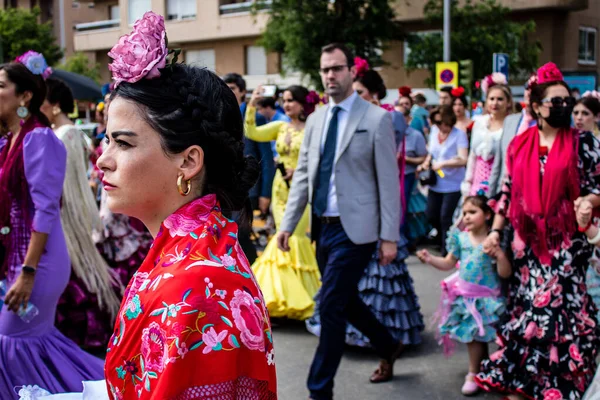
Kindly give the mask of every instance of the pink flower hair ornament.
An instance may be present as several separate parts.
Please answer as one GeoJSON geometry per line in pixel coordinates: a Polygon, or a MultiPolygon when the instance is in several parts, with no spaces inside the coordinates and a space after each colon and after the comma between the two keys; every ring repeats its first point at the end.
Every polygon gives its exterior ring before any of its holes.
{"type": "Polygon", "coordinates": [[[596,99],[600,101],[600,92],[599,92],[595,90],[593,91],[587,91],[583,93],[582,98],[589,97],[595,98],[596,99]]]}
{"type": "Polygon", "coordinates": [[[544,65],[537,70],[537,76],[538,84],[542,84],[550,82],[563,81],[564,79],[563,75],[556,65],[550,61],[544,65]]]}
{"type": "Polygon", "coordinates": [[[115,88],[122,82],[134,83],[144,79],[155,79],[161,77],[161,70],[176,63],[180,50],[168,50],[166,32],[163,17],[149,10],[141,19],[136,21],[130,34],[122,36],[108,54],[114,61],[109,65],[115,88]],[[173,54],[169,65],[167,65],[167,56],[173,54]]]}
{"type": "Polygon", "coordinates": [[[49,67],[44,57],[41,53],[36,52],[32,50],[30,50],[15,59],[15,62],[23,64],[28,69],[35,75],[41,75],[44,80],[48,78],[52,73],[53,71],[51,67],[49,67]]]}
{"type": "Polygon", "coordinates": [[[481,88],[483,93],[487,94],[488,90],[493,86],[498,85],[507,85],[508,83],[506,76],[503,73],[495,72],[485,77],[481,82],[481,88]]]}
{"type": "Polygon", "coordinates": [[[368,64],[367,60],[364,59],[360,57],[355,57],[354,60],[354,64],[356,68],[356,73],[358,77],[362,77],[370,68],[369,64],[368,64]]]}

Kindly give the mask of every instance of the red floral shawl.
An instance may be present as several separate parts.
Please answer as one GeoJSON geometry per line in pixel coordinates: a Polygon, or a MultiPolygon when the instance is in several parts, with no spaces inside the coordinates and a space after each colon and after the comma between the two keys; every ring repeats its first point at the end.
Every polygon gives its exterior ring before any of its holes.
{"type": "Polygon", "coordinates": [[[209,195],[187,204],[165,220],[147,257],[128,285],[108,349],[105,367],[106,380],[111,399],[198,399],[273,400],[277,398],[275,364],[270,322],[262,296],[248,262],[237,240],[237,225],[223,216],[214,195],[209,195]]]}
{"type": "Polygon", "coordinates": [[[510,210],[511,224],[542,263],[549,264],[553,255],[560,249],[563,242],[568,244],[576,229],[576,223],[573,203],[580,195],[579,179],[577,165],[578,133],[571,129],[560,129],[548,156],[543,177],[540,173],[540,155],[539,132],[537,124],[513,139],[509,147],[507,165],[509,174],[512,178],[512,200],[510,210]]]}

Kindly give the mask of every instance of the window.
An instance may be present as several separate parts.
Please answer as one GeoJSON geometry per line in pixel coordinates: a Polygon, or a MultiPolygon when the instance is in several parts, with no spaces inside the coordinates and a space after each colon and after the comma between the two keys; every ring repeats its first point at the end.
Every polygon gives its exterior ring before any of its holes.
{"type": "Polygon", "coordinates": [[[596,43],[597,29],[588,27],[579,27],[579,51],[578,60],[580,64],[587,64],[592,65],[596,64],[596,43]]]}
{"type": "Polygon", "coordinates": [[[133,25],[136,20],[142,18],[145,12],[151,11],[151,0],[129,0],[128,5],[129,5],[128,10],[128,21],[129,25],[133,25]]]}
{"type": "Polygon", "coordinates": [[[266,53],[263,47],[255,46],[246,46],[246,75],[267,75],[267,58],[266,53]]]}
{"type": "Polygon", "coordinates": [[[119,5],[111,5],[113,6],[109,6],[109,19],[112,20],[120,20],[120,10],[119,5]]]}
{"type": "Polygon", "coordinates": [[[196,0],[167,0],[167,20],[179,20],[192,19],[196,18],[197,4],[196,0]]]}
{"type": "Polygon", "coordinates": [[[190,50],[185,53],[185,64],[192,65],[201,67],[205,67],[211,71],[215,72],[215,53],[214,49],[205,49],[201,50],[190,50]]]}

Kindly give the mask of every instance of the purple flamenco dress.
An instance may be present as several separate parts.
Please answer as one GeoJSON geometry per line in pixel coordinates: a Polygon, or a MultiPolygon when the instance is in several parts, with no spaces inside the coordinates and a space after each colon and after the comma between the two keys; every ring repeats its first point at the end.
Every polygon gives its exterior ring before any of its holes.
{"type": "MultiPolygon", "coordinates": [[[[66,150],[61,142],[49,128],[38,128],[28,131],[23,127],[22,160],[27,183],[29,199],[22,201],[14,197],[11,201],[9,244],[7,255],[7,276],[9,289],[17,279],[32,231],[48,234],[48,239],[38,266],[30,302],[39,309],[39,314],[27,323],[4,305],[0,312],[0,399],[17,399],[18,388],[23,385],[36,385],[53,393],[68,392],[82,392],[82,380],[103,380],[103,361],[85,352],[59,332],[54,325],[57,303],[69,280],[71,270],[69,258],[60,220],[60,201],[66,166],[66,150]],[[28,213],[23,211],[22,202],[28,203],[28,213]],[[25,222],[29,213],[31,222],[25,222]]],[[[6,145],[7,139],[0,139],[0,150],[6,145]]],[[[0,174],[13,172],[0,169],[0,174]]],[[[19,150],[16,144],[12,151],[19,150]]]]}

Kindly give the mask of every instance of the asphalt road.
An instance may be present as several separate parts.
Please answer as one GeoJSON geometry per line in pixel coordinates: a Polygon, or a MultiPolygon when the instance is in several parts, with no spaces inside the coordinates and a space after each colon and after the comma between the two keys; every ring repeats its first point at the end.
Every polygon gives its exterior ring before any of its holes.
{"type": "MultiPolygon", "coordinates": [[[[455,354],[450,358],[446,358],[434,338],[434,330],[430,320],[439,302],[439,282],[448,274],[436,270],[432,267],[421,264],[416,257],[410,257],[408,261],[409,270],[415,282],[415,286],[427,325],[423,335],[423,342],[420,346],[407,350],[395,365],[395,378],[389,382],[375,385],[368,383],[368,378],[377,366],[378,358],[368,350],[348,348],[345,354],[337,374],[334,392],[336,400],[389,399],[422,399],[443,400],[466,399],[460,392],[468,366],[466,346],[457,343],[455,354]]],[[[283,321],[275,321],[274,334],[278,378],[279,396],[280,400],[305,400],[309,397],[306,385],[307,373],[319,339],[306,331],[303,323],[283,321]]],[[[482,393],[474,397],[480,399],[499,399],[503,396],[482,393]]]]}

